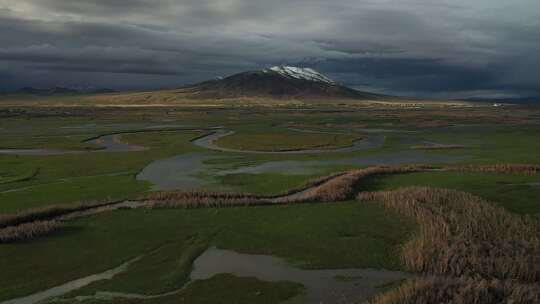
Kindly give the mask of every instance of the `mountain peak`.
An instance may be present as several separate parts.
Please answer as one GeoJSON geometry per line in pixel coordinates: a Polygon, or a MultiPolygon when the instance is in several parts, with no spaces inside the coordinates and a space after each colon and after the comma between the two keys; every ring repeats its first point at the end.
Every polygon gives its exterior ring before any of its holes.
{"type": "Polygon", "coordinates": [[[264,73],[277,73],[285,77],[312,81],[323,82],[329,84],[336,84],[331,79],[319,72],[311,68],[305,68],[289,66],[275,66],[263,70],[264,73]]]}
{"type": "Polygon", "coordinates": [[[260,97],[281,99],[286,98],[353,98],[357,99],[362,98],[378,98],[379,96],[375,94],[365,92],[361,92],[336,83],[325,75],[311,68],[305,68],[289,66],[275,66],[261,70],[241,72],[224,78],[204,82],[180,89],[179,93],[187,94],[192,98],[205,98],[209,99],[218,98],[260,97]]]}

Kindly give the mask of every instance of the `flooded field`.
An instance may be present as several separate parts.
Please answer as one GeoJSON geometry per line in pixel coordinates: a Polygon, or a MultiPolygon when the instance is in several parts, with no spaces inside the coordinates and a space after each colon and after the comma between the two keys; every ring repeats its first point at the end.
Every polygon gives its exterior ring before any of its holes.
{"type": "Polygon", "coordinates": [[[109,280],[118,274],[127,270],[130,265],[141,258],[135,258],[117,267],[98,274],[94,274],[86,277],[71,281],[56,287],[51,288],[31,295],[11,300],[2,302],[2,304],[33,304],[38,303],[64,295],[72,291],[74,291],[90,284],[102,280],[109,280]]]}
{"type": "Polygon", "coordinates": [[[355,303],[366,300],[378,292],[381,287],[411,277],[403,272],[369,269],[339,269],[309,270],[297,268],[287,263],[283,260],[272,256],[244,254],[233,251],[214,248],[210,248],[195,260],[192,272],[190,276],[192,280],[201,280],[210,278],[217,274],[226,273],[241,277],[253,277],[265,281],[290,281],[302,284],[305,288],[306,303],[319,303],[323,304],[342,303],[355,303]]]}
{"type": "Polygon", "coordinates": [[[284,301],[266,301],[276,295],[285,295],[286,303],[360,303],[413,277],[416,272],[402,265],[401,249],[415,236],[418,221],[379,204],[353,200],[364,191],[392,191],[406,187],[429,187],[467,192],[494,202],[504,210],[538,217],[538,178],[511,170],[536,170],[534,166],[496,166],[509,163],[537,164],[537,128],[518,125],[501,127],[469,117],[454,124],[440,118],[441,112],[422,113],[412,109],[407,116],[384,109],[377,113],[350,108],[345,111],[278,111],[263,109],[239,113],[217,109],[123,109],[103,109],[104,118],[82,111],[74,117],[2,118],[0,128],[0,218],[25,220],[1,229],[22,233],[0,242],[0,303],[18,304],[51,303],[167,303],[181,298],[193,304],[209,295],[233,304],[238,297],[253,296],[247,303],[280,303],[284,301]],[[38,226],[35,215],[41,220],[56,223],[53,230],[30,236],[23,234],[38,226]],[[460,166],[481,170],[507,168],[512,174],[450,171],[460,166]],[[366,167],[370,174],[349,175],[336,173],[366,167]],[[407,171],[415,164],[433,165],[434,170],[407,171]],[[304,188],[306,181],[333,175],[331,179],[304,188]],[[371,166],[397,166],[381,172],[371,166]],[[179,190],[194,193],[159,193],[179,190]]]}
{"type": "Polygon", "coordinates": [[[137,180],[148,181],[153,184],[152,190],[194,189],[202,187],[208,184],[209,180],[203,178],[197,175],[206,172],[210,170],[209,166],[203,163],[205,160],[210,159],[210,155],[203,153],[191,153],[187,154],[179,155],[170,158],[154,161],[146,167],[136,176],[137,180]]]}
{"type": "Polygon", "coordinates": [[[300,175],[315,174],[323,172],[325,168],[338,165],[355,167],[377,165],[423,164],[436,163],[447,163],[457,161],[462,157],[429,154],[418,150],[410,150],[402,152],[387,153],[338,159],[314,161],[297,161],[291,160],[271,161],[256,165],[247,165],[232,169],[219,170],[204,162],[220,156],[203,153],[190,153],[152,162],[137,175],[137,180],[148,181],[154,185],[153,190],[191,189],[203,187],[212,183],[212,176],[222,176],[230,174],[242,174],[284,173],[294,175],[300,175]]]}
{"type": "MultiPolygon", "coordinates": [[[[219,274],[229,274],[239,277],[255,278],[267,282],[273,282],[288,281],[301,284],[305,288],[302,297],[308,303],[330,304],[348,302],[358,302],[367,300],[386,286],[398,283],[403,280],[411,277],[411,275],[398,271],[391,271],[379,269],[335,269],[311,270],[298,268],[279,258],[265,255],[243,254],[230,250],[226,250],[210,247],[193,261],[193,268],[189,276],[190,281],[185,286],[180,286],[175,290],[160,294],[148,295],[132,293],[112,292],[105,290],[96,291],[93,295],[73,297],[74,301],[128,299],[156,299],[180,293],[189,283],[199,280],[207,280],[219,274]]],[[[3,302],[3,304],[63,303],[70,300],[62,296],[98,281],[105,280],[112,280],[115,276],[128,270],[131,265],[143,257],[137,257],[115,268],[96,274],[77,279],[66,283],[31,295],[3,302]]]]}
{"type": "Polygon", "coordinates": [[[146,147],[126,143],[121,140],[121,134],[114,134],[112,135],[107,135],[98,137],[98,138],[87,141],[85,142],[92,144],[103,147],[103,152],[124,152],[143,151],[149,149],[146,147]]]}

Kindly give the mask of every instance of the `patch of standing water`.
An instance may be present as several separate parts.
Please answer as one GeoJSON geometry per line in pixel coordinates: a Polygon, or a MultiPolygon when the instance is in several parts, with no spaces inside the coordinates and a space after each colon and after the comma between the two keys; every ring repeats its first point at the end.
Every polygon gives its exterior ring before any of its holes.
{"type": "Polygon", "coordinates": [[[233,169],[227,170],[223,170],[216,173],[216,175],[222,176],[232,174],[249,174],[272,173],[285,173],[289,175],[306,175],[315,173],[323,170],[319,167],[321,162],[327,162],[325,161],[300,161],[286,160],[284,161],[272,161],[263,163],[258,165],[250,166],[245,166],[233,169]]]}
{"type": "MultiPolygon", "coordinates": [[[[226,273],[241,277],[252,277],[266,282],[289,281],[304,285],[307,303],[318,303],[322,304],[339,303],[354,303],[363,301],[382,291],[381,287],[412,277],[409,274],[397,271],[370,269],[342,269],[308,270],[297,268],[276,257],[264,255],[241,254],[234,251],[218,249],[213,247],[208,249],[194,261],[192,271],[190,275],[190,283],[197,280],[206,280],[216,275],[226,273]]],[[[177,294],[189,286],[189,283],[169,292],[155,295],[150,295],[116,292],[99,291],[90,296],[78,296],[72,299],[60,298],[64,295],[100,280],[109,280],[118,274],[126,271],[130,265],[142,257],[137,257],[111,270],[72,281],[32,295],[6,301],[0,304],[20,304],[51,303],[93,300],[107,300],[111,301],[117,298],[130,299],[154,299],[177,294]]]]}
{"type": "Polygon", "coordinates": [[[121,152],[140,151],[147,150],[148,148],[140,146],[129,144],[121,141],[121,135],[117,134],[112,135],[106,135],[86,142],[104,147],[104,150],[100,151],[113,152],[121,152]]]}
{"type": "Polygon", "coordinates": [[[196,176],[197,173],[201,173],[209,169],[203,162],[209,158],[206,154],[198,153],[190,153],[175,156],[170,158],[154,161],[144,168],[137,176],[137,180],[144,181],[150,181],[153,185],[152,190],[161,190],[188,189],[198,188],[207,185],[209,181],[196,176]]]}
{"type": "Polygon", "coordinates": [[[355,166],[388,165],[413,164],[421,164],[451,162],[461,159],[461,157],[436,154],[430,154],[420,150],[408,150],[400,152],[386,153],[374,155],[329,160],[311,161],[293,161],[289,160],[279,161],[272,161],[252,166],[245,166],[228,170],[218,170],[203,162],[214,157],[210,154],[200,153],[192,153],[180,155],[165,159],[154,161],[142,170],[137,176],[137,180],[152,182],[153,186],[152,190],[163,190],[192,189],[204,187],[212,183],[211,178],[201,178],[202,173],[209,176],[222,176],[230,174],[250,174],[277,173],[295,175],[304,175],[322,173],[326,167],[338,165],[355,166]]]}
{"type": "Polygon", "coordinates": [[[275,282],[280,281],[289,281],[302,284],[306,289],[307,303],[353,303],[364,301],[381,291],[379,287],[411,277],[407,273],[396,271],[369,269],[343,269],[307,270],[293,267],[281,259],[272,256],[243,254],[234,251],[210,248],[196,259],[193,266],[193,270],[190,276],[191,280],[203,280],[208,279],[218,274],[227,273],[241,277],[253,277],[263,281],[275,282]]]}
{"type": "Polygon", "coordinates": [[[117,267],[98,274],[91,275],[83,278],[77,279],[53,288],[27,296],[6,301],[0,304],[32,304],[40,302],[50,298],[58,297],[88,285],[94,282],[102,280],[110,280],[115,276],[127,270],[130,265],[140,259],[140,256],[117,267]]]}
{"type": "Polygon", "coordinates": [[[461,158],[453,156],[429,154],[422,151],[408,150],[408,151],[388,153],[383,153],[375,155],[363,156],[348,158],[330,160],[310,161],[276,161],[264,163],[260,165],[239,168],[234,170],[222,171],[219,175],[247,173],[255,174],[272,172],[275,173],[300,174],[307,174],[316,173],[322,171],[325,166],[341,165],[362,166],[385,165],[416,164],[423,164],[457,161],[461,158]]]}

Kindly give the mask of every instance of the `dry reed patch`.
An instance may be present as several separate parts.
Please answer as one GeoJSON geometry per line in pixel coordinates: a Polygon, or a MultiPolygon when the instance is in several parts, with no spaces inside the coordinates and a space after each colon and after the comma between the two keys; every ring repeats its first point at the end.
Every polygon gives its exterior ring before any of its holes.
{"type": "Polygon", "coordinates": [[[40,221],[49,220],[53,218],[62,216],[73,212],[89,210],[90,209],[108,205],[114,203],[99,203],[95,204],[69,205],[53,205],[41,208],[31,209],[23,211],[18,213],[12,214],[8,214],[0,215],[0,228],[8,227],[36,221],[40,221]]]}
{"type": "Polygon", "coordinates": [[[20,224],[20,225],[8,227],[0,229],[0,243],[5,243],[18,241],[27,240],[40,236],[48,234],[54,231],[60,227],[60,223],[53,221],[33,221],[35,222],[20,224]]]}
{"type": "Polygon", "coordinates": [[[383,203],[385,207],[396,210],[406,216],[414,217],[419,224],[419,231],[415,238],[403,246],[402,257],[405,267],[409,270],[426,274],[459,277],[510,279],[526,282],[536,282],[540,280],[540,221],[529,217],[511,214],[471,194],[451,190],[413,187],[390,191],[360,193],[357,198],[361,201],[371,201],[383,203]]]}
{"type": "Polygon", "coordinates": [[[512,303],[531,304],[535,304],[540,303],[540,286],[537,284],[522,284],[514,281],[486,280],[481,279],[461,278],[425,277],[410,281],[397,288],[377,297],[369,303],[374,304],[428,304],[439,303],[472,304],[512,303]]]}
{"type": "Polygon", "coordinates": [[[347,172],[339,172],[335,173],[323,176],[310,179],[309,179],[303,183],[303,184],[298,187],[290,189],[283,193],[277,195],[269,196],[264,196],[261,198],[277,198],[287,196],[301,192],[306,190],[312,188],[319,186],[329,181],[342,175],[347,174],[347,172]]]}
{"type": "Polygon", "coordinates": [[[310,202],[326,202],[341,201],[353,198],[356,191],[356,187],[360,180],[367,177],[379,174],[391,174],[423,171],[428,169],[428,167],[420,166],[405,166],[401,167],[381,166],[365,168],[348,171],[343,173],[337,173],[307,181],[302,187],[296,188],[289,191],[285,194],[276,196],[259,196],[251,194],[241,193],[240,194],[232,193],[192,192],[159,192],[150,194],[143,199],[149,207],[154,208],[158,207],[179,208],[221,207],[238,206],[246,206],[268,204],[288,204],[310,202]]]}
{"type": "Polygon", "coordinates": [[[148,195],[144,200],[149,208],[185,208],[222,207],[238,206],[259,205],[269,202],[251,194],[221,193],[204,192],[161,192],[148,195]]]}
{"type": "Polygon", "coordinates": [[[316,187],[314,187],[307,192],[304,199],[314,201],[342,201],[352,198],[360,181],[365,178],[377,175],[419,172],[431,169],[431,167],[411,165],[412,166],[378,166],[361,169],[352,170],[337,176],[327,181],[316,187]]]}

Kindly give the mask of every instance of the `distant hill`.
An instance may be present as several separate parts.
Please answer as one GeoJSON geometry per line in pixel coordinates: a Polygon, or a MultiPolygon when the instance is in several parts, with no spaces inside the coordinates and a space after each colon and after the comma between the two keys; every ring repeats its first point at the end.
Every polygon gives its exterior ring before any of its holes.
{"type": "Polygon", "coordinates": [[[381,96],[376,94],[358,91],[336,83],[326,76],[310,68],[304,68],[284,66],[277,66],[263,70],[243,72],[221,79],[207,81],[180,89],[179,93],[181,92],[189,95],[194,98],[215,99],[247,97],[295,98],[307,98],[326,97],[363,99],[364,98],[376,98],[381,96]]]}
{"type": "Polygon", "coordinates": [[[356,90],[335,82],[327,76],[313,69],[287,66],[275,66],[270,68],[254,71],[241,72],[230,76],[173,89],[146,91],[116,92],[110,89],[88,90],[78,90],[59,87],[51,89],[38,89],[29,87],[23,88],[15,94],[5,94],[2,98],[3,102],[13,104],[34,102],[41,105],[45,104],[66,105],[113,105],[162,106],[171,105],[194,106],[225,106],[266,105],[272,106],[291,105],[298,106],[311,103],[317,104],[342,105],[358,105],[398,107],[450,106],[454,107],[471,106],[485,106],[485,104],[451,100],[431,100],[383,95],[356,90]],[[35,96],[44,98],[26,98],[26,96],[35,96]],[[58,96],[63,98],[48,98],[58,96]],[[78,98],[69,98],[74,95],[78,98]]]}
{"type": "Polygon", "coordinates": [[[68,88],[62,87],[56,87],[43,89],[30,87],[24,87],[14,92],[17,94],[39,95],[66,95],[77,94],[80,93],[76,90],[68,88]]]}
{"type": "Polygon", "coordinates": [[[113,93],[117,91],[110,89],[105,88],[99,89],[95,89],[81,90],[64,87],[40,88],[28,87],[24,87],[10,94],[34,95],[39,96],[46,96],[67,95],[90,94],[98,94],[113,93]]]}

